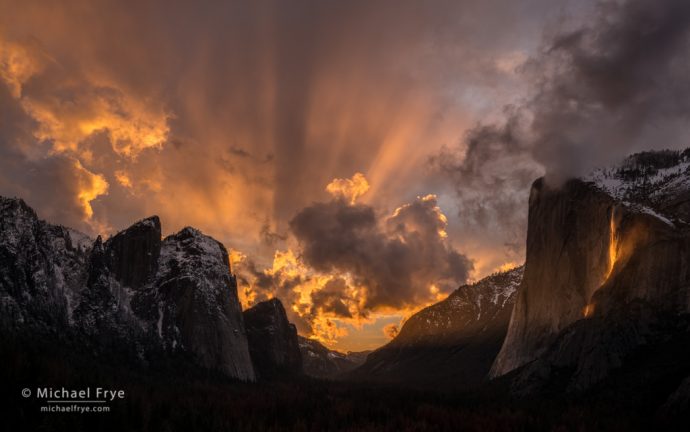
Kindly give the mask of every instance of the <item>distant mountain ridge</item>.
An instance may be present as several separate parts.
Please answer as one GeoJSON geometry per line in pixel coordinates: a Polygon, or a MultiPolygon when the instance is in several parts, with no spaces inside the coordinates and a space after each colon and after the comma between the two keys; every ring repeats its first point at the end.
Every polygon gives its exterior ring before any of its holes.
{"type": "Polygon", "coordinates": [[[302,356],[305,374],[315,377],[322,378],[339,378],[342,374],[350,371],[363,363],[371,351],[353,352],[343,353],[329,349],[317,340],[307,338],[299,336],[299,346],[302,356]]]}
{"type": "Polygon", "coordinates": [[[502,344],[508,325],[517,289],[522,277],[523,266],[487,277],[473,284],[462,286],[442,301],[426,308],[415,314],[406,321],[399,333],[391,342],[369,354],[365,363],[347,375],[355,379],[395,383],[424,388],[468,388],[477,386],[485,382],[492,363],[502,344]]]}

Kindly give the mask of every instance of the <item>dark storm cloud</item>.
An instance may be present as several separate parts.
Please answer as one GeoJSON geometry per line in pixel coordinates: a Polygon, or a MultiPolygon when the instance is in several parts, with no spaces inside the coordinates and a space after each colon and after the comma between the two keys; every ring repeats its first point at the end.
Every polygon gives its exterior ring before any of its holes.
{"type": "Polygon", "coordinates": [[[296,298],[293,288],[304,281],[303,276],[301,275],[285,277],[281,274],[273,274],[259,268],[255,262],[251,259],[246,259],[234,267],[233,271],[237,274],[241,286],[247,287],[251,286],[254,296],[252,304],[269,299],[273,297],[279,297],[286,300],[289,306],[293,303],[296,298]]]}
{"type": "Polygon", "coordinates": [[[572,31],[557,34],[542,55],[527,65],[527,73],[532,75],[537,92],[530,104],[534,117],[534,158],[546,166],[549,175],[564,177],[584,174],[596,164],[605,164],[620,159],[633,149],[686,146],[688,135],[678,125],[686,127],[690,109],[690,3],[682,0],[631,0],[624,2],[602,2],[597,9],[597,15],[590,24],[572,31]]]}
{"type": "Polygon", "coordinates": [[[593,168],[620,160],[631,151],[647,148],[684,147],[688,145],[687,129],[690,110],[690,3],[682,0],[630,0],[621,2],[600,1],[593,10],[594,15],[586,17],[580,25],[548,34],[540,53],[527,61],[519,71],[529,83],[530,91],[522,104],[507,109],[503,122],[480,124],[468,133],[460,149],[449,149],[432,158],[432,163],[452,178],[458,195],[461,218],[481,224],[491,223],[494,229],[524,233],[526,213],[526,198],[530,183],[538,175],[545,172],[548,179],[556,184],[569,177],[583,175],[593,168]]]}
{"type": "Polygon", "coordinates": [[[312,313],[316,314],[319,312],[332,314],[334,316],[342,318],[352,318],[353,316],[345,302],[351,300],[347,295],[348,288],[347,283],[343,278],[336,278],[327,282],[322,289],[311,294],[312,306],[312,313]]]}
{"type": "Polygon", "coordinates": [[[306,264],[318,271],[350,274],[355,284],[364,288],[364,309],[375,309],[379,307],[402,307],[428,301],[435,296],[429,289],[432,283],[442,292],[447,292],[466,280],[472,267],[471,261],[448,245],[445,239],[446,220],[438,209],[435,197],[428,196],[400,208],[392,215],[381,222],[371,207],[359,204],[351,205],[342,200],[314,204],[301,210],[290,222],[290,228],[300,244],[301,257],[306,264]]]}
{"type": "Polygon", "coordinates": [[[297,255],[290,250],[276,252],[271,268],[260,267],[251,258],[243,257],[233,264],[233,270],[238,277],[239,287],[243,303],[249,306],[272,297],[279,297],[285,304],[289,319],[295,323],[302,334],[313,334],[332,342],[346,331],[332,319],[345,320],[351,323],[362,323],[370,318],[372,312],[401,308],[408,309],[434,301],[467,279],[473,263],[449,244],[446,233],[447,221],[437,204],[436,197],[431,194],[397,208],[389,217],[380,217],[371,206],[353,203],[346,197],[340,196],[328,202],[315,203],[299,212],[290,222],[290,230],[298,242],[297,255]]]}
{"type": "Polygon", "coordinates": [[[287,239],[287,235],[286,235],[271,231],[270,226],[266,222],[262,227],[260,232],[262,241],[268,246],[275,246],[281,242],[285,242],[287,239]]]}
{"type": "Polygon", "coordinates": [[[529,187],[533,180],[543,173],[543,169],[532,157],[530,144],[526,136],[526,120],[520,110],[514,107],[508,107],[505,111],[505,122],[498,124],[478,125],[468,131],[464,140],[465,152],[447,148],[430,159],[431,163],[453,182],[458,198],[459,217],[463,224],[502,239],[503,245],[513,253],[519,252],[522,248],[526,226],[526,204],[529,187]]]}

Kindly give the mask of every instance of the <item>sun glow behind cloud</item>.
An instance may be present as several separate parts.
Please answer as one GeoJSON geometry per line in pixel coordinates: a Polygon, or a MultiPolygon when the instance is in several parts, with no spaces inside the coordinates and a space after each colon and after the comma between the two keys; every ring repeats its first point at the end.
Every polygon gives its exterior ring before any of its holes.
{"type": "MultiPolygon", "coordinates": [[[[520,87],[514,70],[533,45],[537,31],[514,17],[519,13],[526,23],[545,8],[474,0],[430,2],[400,1],[392,7],[384,2],[219,2],[199,7],[185,3],[152,2],[136,3],[76,1],[62,4],[0,0],[0,27],[0,194],[23,196],[44,218],[94,234],[109,234],[153,213],[160,215],[166,235],[192,224],[236,251],[232,268],[248,272],[239,289],[245,305],[271,295],[281,298],[304,333],[311,330],[330,343],[356,345],[357,336],[366,334],[383,344],[382,325],[399,322],[415,310],[448,294],[467,274],[452,269],[464,268],[477,278],[521,253],[506,254],[499,235],[487,245],[486,234],[458,218],[453,187],[428,165],[430,155],[463,141],[464,131],[493,112],[520,87]],[[315,203],[323,203],[332,216],[365,205],[363,228],[377,240],[350,231],[358,244],[345,245],[356,251],[349,269],[315,268],[289,223],[315,203]],[[408,273],[364,253],[366,247],[399,248],[409,254],[402,267],[414,267],[414,259],[430,261],[408,273]],[[494,33],[495,24],[513,35],[524,32],[524,39],[494,33]],[[390,280],[412,289],[386,289],[390,280]],[[328,202],[334,198],[344,201],[341,208],[328,202]]],[[[318,247],[306,230],[303,239],[318,247]]]]}
{"type": "MultiPolygon", "coordinates": [[[[99,197],[108,194],[109,185],[104,175],[85,167],[96,157],[87,142],[97,134],[105,133],[114,153],[126,159],[135,158],[142,150],[150,148],[161,148],[168,136],[168,115],[163,111],[150,106],[138,97],[124,92],[114,83],[109,83],[101,78],[83,75],[79,81],[65,72],[56,61],[45,53],[37,43],[21,43],[4,39],[0,35],[0,76],[10,90],[10,94],[27,116],[35,122],[31,133],[37,142],[47,144],[46,153],[42,154],[31,148],[25,148],[28,157],[34,159],[63,155],[69,159],[76,182],[76,198],[82,211],[84,221],[96,230],[107,229],[109,225],[92,220],[94,213],[91,203],[99,197]],[[50,88],[43,91],[37,91],[30,85],[32,80],[39,79],[50,74],[50,88]]],[[[126,187],[132,187],[131,179],[122,171],[115,171],[114,174],[119,183],[126,187]]]]}
{"type": "MultiPolygon", "coordinates": [[[[153,211],[176,215],[173,224],[178,220],[213,229],[224,222],[217,212],[226,207],[229,226],[237,223],[237,211],[223,202],[210,206],[203,194],[190,190],[186,184],[176,185],[177,193],[184,196],[188,204],[181,209],[175,200],[166,199],[163,184],[171,185],[171,171],[150,170],[148,161],[166,146],[185,151],[191,143],[170,141],[170,121],[174,117],[161,103],[138,96],[115,81],[92,73],[89,67],[69,74],[37,44],[22,44],[2,39],[0,75],[20,108],[35,123],[31,133],[36,141],[47,145],[47,155],[37,155],[32,148],[25,149],[31,159],[63,155],[69,158],[75,177],[76,199],[81,209],[84,223],[95,233],[114,229],[108,221],[95,219],[92,202],[108,195],[114,184],[130,198],[153,193],[158,205],[153,211]],[[93,143],[104,141],[111,151],[110,161],[105,161],[93,143]],[[31,86],[32,80],[48,80],[51,87],[38,91],[31,86]],[[93,172],[100,169],[106,173],[93,172]]],[[[347,272],[322,273],[303,263],[297,252],[287,249],[275,251],[271,267],[261,270],[279,286],[290,286],[289,290],[279,293],[264,290],[260,295],[252,284],[240,288],[240,297],[245,307],[260,299],[277,295],[287,302],[292,316],[306,323],[310,334],[332,347],[351,331],[360,331],[365,327],[394,316],[399,321],[419,309],[445,296],[431,279],[415,302],[372,308],[366,304],[371,290],[347,272]],[[316,306],[311,298],[325,293],[330,284],[340,283],[338,298],[316,306]]],[[[419,140],[425,134],[414,118],[424,118],[427,107],[409,104],[412,110],[390,117],[391,111],[382,105],[369,109],[374,115],[338,115],[352,124],[360,119],[378,118],[377,122],[366,127],[383,141],[371,165],[372,175],[381,183],[391,183],[390,178],[412,172],[419,167],[419,159],[409,157],[411,145],[410,133],[419,140]],[[387,130],[375,131],[382,121],[389,122],[387,130]]],[[[368,179],[357,171],[351,178],[333,178],[324,188],[331,196],[352,206],[372,188],[368,179]]],[[[246,145],[237,143],[225,156],[230,168],[238,158],[249,164],[264,163],[270,169],[271,158],[261,159],[243,148],[252,148],[250,140],[246,145]]],[[[432,203],[432,213],[439,223],[432,235],[445,242],[447,218],[435,204],[435,195],[418,198],[420,204],[432,203]]],[[[217,179],[230,196],[238,174],[231,168],[217,179]]],[[[233,267],[241,269],[247,255],[235,250],[232,257],[233,267]]],[[[409,203],[393,210],[388,220],[399,218],[402,212],[415,211],[409,203]]],[[[424,230],[413,217],[407,221],[406,230],[424,230]]],[[[404,234],[394,232],[397,228],[391,225],[389,234],[403,243],[407,241],[404,234]]],[[[168,167],[184,173],[184,165],[168,167]]],[[[237,196],[246,202],[248,194],[243,191],[237,196]]],[[[258,204],[266,210],[266,201],[259,199],[258,204]]],[[[315,118],[312,124],[322,124],[326,121],[315,118]]],[[[345,137],[348,129],[336,127],[345,137]]],[[[382,188],[376,187],[377,194],[382,197],[382,188]]],[[[343,146],[349,139],[338,138],[343,146]]],[[[256,249],[248,248],[247,253],[256,253],[256,249]]]]}
{"type": "Polygon", "coordinates": [[[472,263],[448,244],[447,219],[437,204],[436,196],[427,194],[397,208],[389,215],[377,215],[371,207],[356,203],[356,199],[369,189],[369,182],[363,174],[355,173],[352,177],[335,179],[328,184],[327,189],[332,195],[332,200],[315,204],[302,210],[289,224],[296,243],[287,249],[275,251],[271,267],[261,268],[243,253],[233,250],[230,255],[233,269],[238,273],[241,284],[240,295],[244,308],[274,296],[280,298],[286,305],[289,318],[296,323],[301,334],[318,339],[328,346],[340,348],[351,332],[363,337],[366,332],[369,342],[348,340],[349,349],[370,349],[385,342],[385,333],[371,330],[394,320],[396,325],[420,309],[445,298],[449,292],[467,279],[472,263]]]}

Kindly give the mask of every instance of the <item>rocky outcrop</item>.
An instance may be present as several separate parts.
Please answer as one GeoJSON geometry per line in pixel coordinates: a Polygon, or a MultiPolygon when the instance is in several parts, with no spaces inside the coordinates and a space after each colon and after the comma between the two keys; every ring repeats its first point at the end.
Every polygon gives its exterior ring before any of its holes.
{"type": "Polygon", "coordinates": [[[273,299],[261,302],[244,312],[244,318],[252,361],[255,367],[258,377],[263,379],[298,375],[302,373],[302,361],[296,327],[288,321],[285,310],[279,299],[273,299]]]}
{"type": "Polygon", "coordinates": [[[370,351],[354,352],[343,353],[329,349],[321,343],[319,341],[298,336],[299,346],[302,358],[304,373],[307,375],[320,378],[334,378],[338,377],[342,374],[350,371],[364,363],[370,351]]]}
{"type": "Polygon", "coordinates": [[[500,348],[507,329],[516,291],[522,277],[523,268],[519,267],[510,271],[490,276],[474,284],[462,286],[442,301],[424,309],[408,319],[396,337],[387,345],[369,354],[365,363],[348,375],[357,379],[389,382],[427,388],[467,388],[476,386],[485,381],[492,363],[500,348]]]}
{"type": "Polygon", "coordinates": [[[161,225],[158,217],[154,216],[137,223],[110,238],[105,246],[108,251],[108,266],[111,270],[114,277],[120,284],[135,289],[142,287],[156,272],[161,248],[161,225]]]}
{"type": "Polygon", "coordinates": [[[72,230],[40,221],[34,212],[21,200],[0,198],[0,306],[2,331],[61,337],[79,341],[79,347],[96,355],[119,355],[147,364],[163,355],[189,359],[193,364],[243,380],[253,380],[254,376],[235,279],[230,272],[228,254],[222,244],[192,228],[187,228],[162,240],[160,221],[156,216],[138,222],[104,242],[99,237],[94,241],[72,230]]]}
{"type": "Polygon", "coordinates": [[[155,329],[167,349],[186,349],[192,352],[198,363],[207,368],[221,370],[229,376],[252,381],[254,376],[241,307],[238,299],[236,278],[230,273],[228,252],[221,243],[193,228],[188,227],[173,235],[166,237],[162,244],[156,281],[158,316],[155,329]]]}
{"type": "Polygon", "coordinates": [[[83,270],[88,258],[88,253],[80,242],[74,240],[70,230],[60,226],[52,226],[38,219],[35,212],[20,199],[9,199],[0,197],[0,321],[2,328],[10,330],[25,328],[45,334],[52,334],[56,328],[65,327],[70,320],[75,297],[84,282],[83,270]]]}
{"type": "MultiPolygon", "coordinates": [[[[567,390],[584,390],[605,379],[640,348],[677,331],[673,323],[690,311],[690,232],[687,225],[675,214],[661,214],[658,208],[648,207],[650,200],[622,201],[614,197],[610,190],[595,183],[573,180],[559,187],[551,187],[541,179],[534,183],[530,196],[525,275],[519,289],[506,339],[492,369],[492,376],[499,376],[520,368],[514,381],[519,391],[534,391],[552,383],[557,375],[567,390]]],[[[658,199],[656,203],[667,203],[667,199],[658,199]]]]}

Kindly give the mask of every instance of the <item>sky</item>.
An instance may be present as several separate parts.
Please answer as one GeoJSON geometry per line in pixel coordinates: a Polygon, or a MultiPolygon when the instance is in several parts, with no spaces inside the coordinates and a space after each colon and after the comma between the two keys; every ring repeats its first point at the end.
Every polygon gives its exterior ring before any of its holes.
{"type": "Polygon", "coordinates": [[[680,0],[570,1],[431,0],[196,2],[168,1],[0,1],[0,195],[21,197],[48,221],[69,226],[91,235],[110,235],[149,215],[160,215],[165,236],[191,225],[221,241],[229,249],[243,307],[273,297],[280,298],[300,333],[341,351],[373,349],[386,343],[413,312],[442,299],[459,286],[523,262],[528,198],[531,182],[544,174],[553,185],[641,149],[685,147],[690,95],[688,41],[689,6],[680,0]]]}

